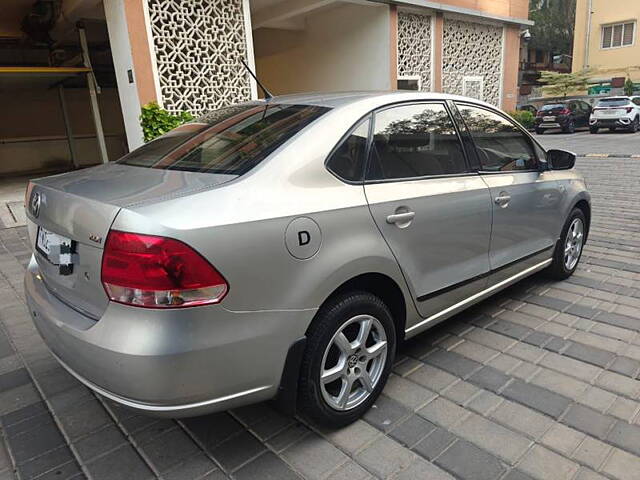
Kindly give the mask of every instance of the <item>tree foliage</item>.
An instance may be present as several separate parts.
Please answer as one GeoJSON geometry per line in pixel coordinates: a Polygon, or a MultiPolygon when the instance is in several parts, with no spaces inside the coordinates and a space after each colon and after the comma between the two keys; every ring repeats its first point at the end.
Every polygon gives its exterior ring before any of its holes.
{"type": "Polygon", "coordinates": [[[624,91],[627,96],[632,96],[634,92],[634,83],[629,76],[627,78],[624,85],[624,91]]]}
{"type": "Polygon", "coordinates": [[[193,119],[193,116],[188,112],[182,112],[176,115],[171,114],[166,110],[162,108],[155,102],[150,102],[142,107],[140,118],[141,125],[143,129],[144,139],[147,142],[171,130],[176,127],[193,119]]]}
{"type": "Polygon", "coordinates": [[[532,129],[535,124],[535,117],[532,112],[524,110],[514,111],[508,113],[512,118],[523,126],[527,129],[532,129]]]}
{"type": "Polygon", "coordinates": [[[573,48],[573,43],[575,20],[576,0],[531,0],[529,18],[536,23],[529,29],[532,35],[530,43],[531,47],[548,51],[558,54],[564,54],[571,55],[573,48]]]}
{"type": "Polygon", "coordinates": [[[571,93],[576,93],[582,91],[587,90],[589,85],[588,80],[594,71],[587,69],[573,73],[561,73],[550,71],[542,71],[539,81],[544,85],[542,88],[543,92],[551,96],[560,96],[565,97],[571,93]]]}

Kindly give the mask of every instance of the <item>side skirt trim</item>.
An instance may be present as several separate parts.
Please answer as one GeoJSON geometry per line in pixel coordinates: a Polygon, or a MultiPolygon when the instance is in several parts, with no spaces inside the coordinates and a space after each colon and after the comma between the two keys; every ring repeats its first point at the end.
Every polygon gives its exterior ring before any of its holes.
{"type": "Polygon", "coordinates": [[[494,292],[513,283],[522,278],[542,269],[552,263],[553,259],[548,259],[524,270],[515,275],[504,280],[457,303],[427,318],[415,325],[405,330],[405,333],[409,333],[443,317],[469,304],[488,296],[494,292]]]}
{"type": "Polygon", "coordinates": [[[486,272],[463,281],[421,296],[417,298],[417,302],[423,302],[440,295],[464,286],[486,277],[524,261],[541,254],[554,248],[554,246],[550,246],[506,264],[486,272]]]}

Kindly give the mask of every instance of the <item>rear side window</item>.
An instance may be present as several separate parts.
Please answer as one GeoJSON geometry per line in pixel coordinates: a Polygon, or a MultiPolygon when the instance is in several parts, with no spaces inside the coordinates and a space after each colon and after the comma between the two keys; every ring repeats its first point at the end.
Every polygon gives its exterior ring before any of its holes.
{"type": "Polygon", "coordinates": [[[214,111],[191,123],[183,125],[132,152],[118,161],[122,164],[168,170],[177,170],[235,175],[241,175],[253,168],[279,147],[330,109],[324,107],[303,105],[261,104],[247,104],[214,111]]]}
{"type": "Polygon", "coordinates": [[[337,176],[347,181],[361,181],[363,178],[364,165],[366,157],[370,120],[368,119],[361,123],[347,136],[333,153],[327,162],[327,168],[337,176]]]}
{"type": "Polygon", "coordinates": [[[532,144],[526,135],[514,124],[498,114],[482,108],[465,105],[458,105],[458,108],[473,139],[480,157],[483,171],[506,171],[529,170],[537,168],[537,160],[532,144]]]}
{"type": "Polygon", "coordinates": [[[415,104],[394,107],[375,113],[374,134],[367,176],[369,180],[399,179],[438,175],[465,173],[467,169],[462,147],[453,123],[443,104],[415,104]]]}

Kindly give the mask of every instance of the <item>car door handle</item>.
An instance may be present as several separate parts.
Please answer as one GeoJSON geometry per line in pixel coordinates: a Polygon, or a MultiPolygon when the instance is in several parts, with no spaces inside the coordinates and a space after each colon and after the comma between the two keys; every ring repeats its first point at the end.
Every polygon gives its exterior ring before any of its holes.
{"type": "Polygon", "coordinates": [[[390,215],[386,217],[387,223],[392,224],[400,224],[410,222],[415,216],[415,212],[409,211],[410,212],[399,213],[390,215]]]}
{"type": "Polygon", "coordinates": [[[510,195],[502,195],[495,197],[494,202],[495,204],[500,205],[504,205],[508,203],[510,201],[511,197],[510,195]]]}

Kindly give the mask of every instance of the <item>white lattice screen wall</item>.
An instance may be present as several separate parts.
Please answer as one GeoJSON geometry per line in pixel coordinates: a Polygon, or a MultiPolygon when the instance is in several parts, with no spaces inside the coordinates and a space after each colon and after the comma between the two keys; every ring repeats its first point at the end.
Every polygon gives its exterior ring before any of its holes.
{"type": "Polygon", "coordinates": [[[431,91],[431,16],[408,12],[398,11],[398,72],[398,76],[419,76],[421,80],[421,91],[431,91]]]}
{"type": "Polygon", "coordinates": [[[476,97],[495,105],[499,105],[501,89],[501,75],[503,28],[496,26],[451,19],[445,19],[443,37],[443,60],[442,79],[444,92],[476,97]]]}
{"type": "Polygon", "coordinates": [[[246,59],[246,43],[243,0],[148,0],[149,13],[160,86],[164,107],[171,112],[188,111],[195,115],[239,101],[247,100],[251,97],[250,83],[239,59],[246,59]]]}

